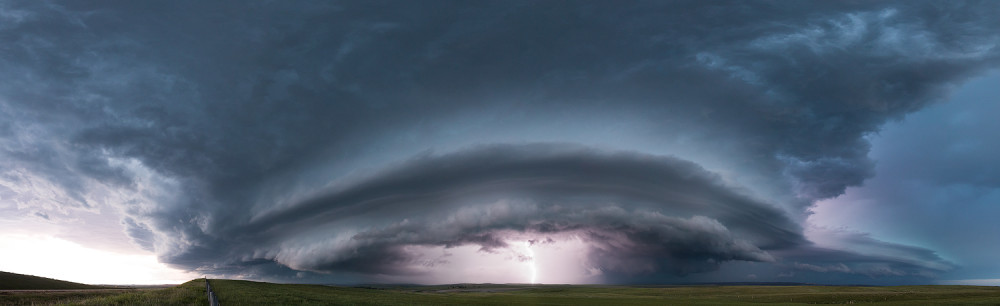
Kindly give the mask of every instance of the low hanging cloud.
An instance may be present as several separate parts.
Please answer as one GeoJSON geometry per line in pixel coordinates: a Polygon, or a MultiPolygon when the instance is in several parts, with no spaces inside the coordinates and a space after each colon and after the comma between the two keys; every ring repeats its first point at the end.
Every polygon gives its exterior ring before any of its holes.
{"type": "Polygon", "coordinates": [[[425,273],[426,264],[435,260],[410,247],[442,247],[477,246],[481,252],[501,252],[517,243],[534,240],[558,243],[578,239],[587,244],[587,260],[582,266],[601,271],[605,279],[622,281],[631,277],[655,275],[677,276],[718,270],[723,263],[735,261],[778,263],[779,267],[793,262],[790,269],[824,273],[833,272],[872,276],[900,276],[929,277],[955,267],[926,249],[882,242],[861,236],[829,243],[848,249],[843,251],[814,245],[802,235],[802,229],[779,208],[756,199],[693,163],[674,158],[627,152],[609,152],[565,144],[530,144],[526,145],[490,145],[442,155],[426,154],[373,174],[328,187],[317,196],[283,208],[250,216],[247,222],[216,233],[225,234],[206,241],[190,241],[185,244],[206,247],[183,250],[167,261],[190,264],[189,268],[233,269],[273,262],[295,270],[322,273],[358,273],[364,275],[411,275],[425,273]],[[220,261],[217,254],[229,252],[230,258],[220,261]]]}
{"type": "MultiPolygon", "coordinates": [[[[451,2],[237,3],[190,2],[97,4],[98,3],[0,2],[0,75],[7,81],[0,84],[0,191],[5,215],[64,214],[108,208],[122,215],[122,227],[136,245],[155,251],[168,265],[214,273],[242,273],[260,278],[302,270],[362,277],[370,273],[406,273],[414,258],[407,245],[437,246],[478,245],[485,251],[504,247],[504,235],[532,233],[542,239],[574,234],[592,245],[590,263],[611,273],[676,275],[713,271],[732,261],[798,263],[808,271],[839,272],[837,261],[824,261],[850,252],[818,252],[803,259],[780,256],[780,251],[809,249],[801,225],[814,201],[834,197],[874,176],[867,138],[882,126],[943,98],[953,86],[998,65],[998,6],[991,3],[882,2],[710,3],[702,1],[574,3],[517,1],[455,3],[451,2]],[[467,224],[459,213],[499,205],[522,205],[522,211],[467,224]],[[446,228],[434,224],[446,216],[456,216],[446,228]]],[[[912,271],[949,269],[931,260],[912,262],[912,271]]],[[[911,255],[896,253],[880,262],[911,255]]]]}
{"type": "Polygon", "coordinates": [[[521,206],[499,208],[507,204],[487,205],[486,210],[517,209],[517,214],[505,216],[518,218],[507,220],[477,220],[477,226],[467,226],[466,220],[455,220],[454,215],[447,217],[445,223],[419,219],[415,222],[408,219],[385,228],[365,231],[355,234],[351,239],[328,245],[326,241],[317,241],[305,246],[290,247],[285,245],[270,253],[274,258],[265,258],[296,269],[321,272],[350,271],[396,275],[414,273],[428,261],[422,254],[407,252],[405,246],[441,246],[447,248],[469,245],[478,245],[480,252],[500,252],[513,247],[511,243],[522,242],[530,237],[544,237],[550,244],[572,239],[579,239],[589,245],[589,261],[581,264],[608,274],[622,274],[629,275],[661,272],[682,274],[713,270],[722,262],[736,260],[769,262],[774,260],[769,254],[746,240],[736,239],[720,222],[701,216],[686,219],[645,212],[629,213],[615,206],[592,210],[580,209],[551,209],[547,212],[521,206]],[[551,222],[561,223],[559,228],[552,228],[551,222]],[[558,214],[567,218],[553,217],[558,214]]]}
{"type": "MultiPolygon", "coordinates": [[[[410,258],[403,246],[444,246],[476,245],[486,252],[509,247],[508,241],[536,236],[558,241],[574,235],[591,245],[592,266],[608,273],[690,273],[715,269],[719,263],[732,260],[774,261],[766,250],[805,244],[800,228],[779,209],[750,197],[693,163],[674,158],[626,152],[605,152],[567,144],[487,145],[451,154],[420,156],[369,177],[329,188],[314,198],[290,205],[286,208],[249,217],[242,225],[223,229],[218,233],[232,236],[215,237],[223,250],[240,250],[226,241],[253,241],[258,243],[244,252],[239,261],[271,260],[298,270],[325,272],[345,271],[404,275],[408,267],[422,262],[420,258],[410,258]],[[338,228],[354,230],[349,236],[338,228]]],[[[214,262],[216,258],[196,258],[201,254],[216,254],[222,250],[185,251],[167,261],[186,262],[195,261],[214,262]]],[[[219,247],[217,242],[188,244],[219,247]]]]}

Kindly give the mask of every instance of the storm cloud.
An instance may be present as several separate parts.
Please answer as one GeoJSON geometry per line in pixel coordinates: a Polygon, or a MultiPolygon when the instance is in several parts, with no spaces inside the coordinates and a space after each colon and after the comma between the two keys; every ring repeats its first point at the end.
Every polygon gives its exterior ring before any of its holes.
{"type": "Polygon", "coordinates": [[[273,3],[137,2],[57,3],[37,1],[0,3],[0,127],[0,209],[14,216],[114,209],[132,242],[156,252],[163,263],[207,273],[241,273],[253,270],[257,279],[303,271],[350,277],[415,273],[411,267],[427,262],[410,247],[478,246],[485,253],[510,248],[510,239],[581,239],[589,245],[588,265],[605,271],[614,281],[630,275],[684,275],[718,270],[728,262],[766,262],[777,267],[819,273],[845,273],[865,270],[850,261],[906,268],[906,274],[922,277],[954,267],[929,250],[885,242],[840,239],[836,245],[886,245],[909,250],[878,257],[847,250],[824,252],[803,234],[809,209],[816,201],[835,197],[875,175],[869,139],[883,125],[945,98],[953,87],[998,65],[1000,5],[989,2],[751,2],[653,1],[586,3],[558,2],[369,1],[273,3]]]}
{"type": "MultiPolygon", "coordinates": [[[[510,233],[547,238],[576,235],[593,244],[595,267],[608,272],[658,272],[665,268],[679,273],[714,268],[693,266],[732,260],[773,261],[766,249],[784,248],[805,243],[798,225],[777,208],[746,196],[695,164],[673,158],[625,152],[608,153],[566,144],[532,144],[528,145],[492,145],[439,156],[423,155],[367,178],[330,187],[316,196],[279,211],[266,211],[236,223],[242,225],[217,231],[254,242],[252,252],[291,267],[317,271],[354,270],[388,273],[419,261],[402,252],[399,246],[424,245],[449,247],[472,244],[487,252],[507,247],[510,233]],[[360,229],[348,239],[299,240],[297,236],[336,237],[351,229],[360,229]],[[379,226],[366,225],[374,220],[391,223],[379,226]],[[267,248],[269,242],[281,245],[267,248]]],[[[203,245],[217,245],[233,238],[203,245]]]]}

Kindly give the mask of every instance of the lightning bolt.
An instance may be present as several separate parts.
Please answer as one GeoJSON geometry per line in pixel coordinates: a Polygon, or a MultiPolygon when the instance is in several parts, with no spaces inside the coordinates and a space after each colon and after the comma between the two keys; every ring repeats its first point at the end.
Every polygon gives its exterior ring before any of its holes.
{"type": "Polygon", "coordinates": [[[535,254],[531,248],[531,244],[530,241],[525,241],[525,246],[528,256],[531,257],[527,264],[530,270],[530,283],[535,285],[537,277],[537,268],[536,263],[534,258],[535,254]]]}

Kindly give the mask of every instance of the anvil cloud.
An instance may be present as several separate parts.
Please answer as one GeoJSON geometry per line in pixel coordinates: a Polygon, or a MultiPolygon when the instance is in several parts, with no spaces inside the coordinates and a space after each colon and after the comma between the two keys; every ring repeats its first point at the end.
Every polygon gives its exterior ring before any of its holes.
{"type": "Polygon", "coordinates": [[[441,281],[437,273],[461,261],[431,254],[474,247],[466,257],[513,253],[500,261],[531,261],[521,245],[580,246],[581,282],[662,282],[758,280],[852,283],[921,283],[975,263],[954,262],[914,237],[884,237],[815,220],[818,201],[825,210],[846,191],[882,174],[870,152],[881,128],[947,99],[954,89],[1000,65],[1000,6],[993,2],[867,1],[726,2],[690,1],[617,2],[423,1],[264,2],[219,3],[198,1],[65,3],[0,1],[0,208],[10,222],[72,225],[84,215],[113,221],[131,242],[174,267],[206,274],[311,282],[441,281]]]}

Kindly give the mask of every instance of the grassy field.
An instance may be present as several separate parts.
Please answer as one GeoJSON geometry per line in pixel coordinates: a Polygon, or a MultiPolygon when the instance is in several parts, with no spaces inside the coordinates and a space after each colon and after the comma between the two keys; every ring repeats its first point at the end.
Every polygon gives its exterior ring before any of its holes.
{"type": "Polygon", "coordinates": [[[205,279],[196,279],[174,287],[159,289],[94,289],[72,290],[30,290],[0,291],[0,305],[207,305],[208,301],[205,292],[205,279]]]}
{"type": "Polygon", "coordinates": [[[222,305],[328,305],[332,304],[355,305],[600,305],[656,305],[673,304],[696,305],[771,304],[781,305],[877,303],[887,305],[979,304],[984,305],[1000,305],[1000,287],[950,286],[853,287],[827,286],[684,286],[662,287],[532,285],[468,285],[373,288],[335,287],[312,285],[287,285],[231,280],[212,280],[212,285],[222,305]]]}
{"type": "MultiPolygon", "coordinates": [[[[740,305],[759,304],[782,305],[828,304],[937,305],[1000,305],[1000,287],[954,286],[845,287],[841,286],[657,286],[509,285],[477,284],[436,286],[404,286],[375,288],[280,284],[231,280],[213,280],[211,283],[222,305],[661,305],[668,304],[691,305],[740,305]]],[[[205,293],[203,279],[196,279],[178,286],[164,289],[130,290],[80,290],[59,294],[44,292],[7,295],[0,294],[0,305],[204,305],[208,303],[205,293]]]]}

